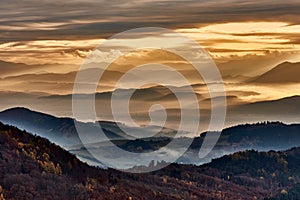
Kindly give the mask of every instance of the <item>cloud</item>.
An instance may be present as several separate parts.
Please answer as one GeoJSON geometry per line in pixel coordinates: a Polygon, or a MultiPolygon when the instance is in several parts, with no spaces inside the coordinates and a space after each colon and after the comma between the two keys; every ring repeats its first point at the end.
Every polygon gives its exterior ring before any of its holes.
{"type": "Polygon", "coordinates": [[[15,0],[1,3],[0,22],[0,36],[5,41],[19,41],[21,37],[23,40],[48,39],[61,39],[104,38],[115,33],[132,28],[151,26],[157,26],[169,28],[196,27],[202,26],[211,23],[219,23],[241,21],[273,21],[278,20],[296,24],[300,22],[299,9],[300,1],[290,0],[282,2],[274,2],[269,0],[255,1],[238,1],[234,0],[202,1],[191,0],[185,1],[172,1],[166,0],[152,1],[144,0],[137,2],[129,2],[124,0],[118,1],[91,0],[61,1],[56,0],[48,1],[26,0],[28,1],[15,0]]]}
{"type": "Polygon", "coordinates": [[[239,55],[239,56],[243,55],[252,54],[263,55],[271,51],[300,52],[300,45],[298,37],[300,33],[300,25],[291,25],[286,22],[236,22],[232,23],[214,24],[197,28],[190,28],[178,29],[177,31],[181,32],[196,39],[201,44],[209,50],[215,58],[219,58],[221,56],[228,57],[232,60],[232,56],[239,55]]]}
{"type": "MultiPolygon", "coordinates": [[[[259,55],[264,55],[269,51],[293,52],[295,53],[300,52],[300,25],[290,24],[287,22],[268,22],[259,21],[255,22],[233,22],[198,25],[198,27],[188,28],[180,28],[175,30],[193,38],[199,42],[202,46],[208,50],[215,59],[219,60],[225,58],[234,59],[235,56],[246,56],[250,54],[259,55]]],[[[26,40],[26,33],[20,40],[22,41],[3,42],[0,46],[0,59],[8,61],[22,60],[30,64],[53,62],[56,63],[58,62],[81,63],[93,49],[105,41],[105,39],[89,39],[88,36],[84,39],[60,39],[61,35],[56,39],[44,39],[26,40]]],[[[173,36],[167,35],[162,33],[159,37],[148,34],[142,34],[138,33],[131,36],[133,38],[122,38],[122,43],[129,45],[125,47],[120,45],[119,39],[111,43],[115,46],[108,46],[102,45],[100,50],[96,50],[92,55],[94,58],[108,60],[108,54],[115,53],[123,48],[127,48],[135,44],[148,45],[155,40],[162,43],[168,38],[168,46],[173,45],[174,47],[178,46],[181,40],[173,36]]],[[[78,38],[85,36],[86,32],[80,33],[80,29],[75,34],[71,34],[71,37],[78,36],[78,38]]],[[[50,26],[50,22],[36,25],[36,27],[50,26]]],[[[92,25],[85,21],[75,20],[75,22],[86,23],[84,26],[92,25]]],[[[91,24],[99,22],[96,20],[91,20],[91,24]]],[[[90,31],[89,27],[86,27],[85,31],[90,31]]],[[[57,22],[53,24],[59,25],[60,23],[57,22]]],[[[29,26],[25,23],[24,27],[29,26]]],[[[31,22],[31,25],[37,23],[31,22]]],[[[34,28],[32,31],[36,31],[34,28]]]]}
{"type": "Polygon", "coordinates": [[[104,39],[116,33],[133,28],[154,26],[175,29],[195,37],[201,44],[209,50],[216,59],[223,56],[228,57],[235,55],[258,54],[267,49],[282,49],[287,51],[299,49],[299,26],[300,20],[299,11],[300,1],[290,0],[275,3],[271,0],[253,1],[221,0],[213,1],[201,1],[191,0],[185,1],[159,0],[152,1],[142,0],[137,2],[119,1],[87,0],[63,1],[14,0],[0,3],[0,35],[2,42],[0,46],[0,59],[15,62],[24,62],[31,64],[54,62],[79,64],[86,55],[104,39]]]}
{"type": "Polygon", "coordinates": [[[28,64],[43,64],[48,63],[79,64],[82,62],[82,58],[85,58],[88,53],[104,40],[98,39],[90,39],[88,40],[84,39],[82,40],[37,40],[29,41],[9,42],[0,44],[0,59],[5,60],[11,62],[24,62],[28,64]]]}

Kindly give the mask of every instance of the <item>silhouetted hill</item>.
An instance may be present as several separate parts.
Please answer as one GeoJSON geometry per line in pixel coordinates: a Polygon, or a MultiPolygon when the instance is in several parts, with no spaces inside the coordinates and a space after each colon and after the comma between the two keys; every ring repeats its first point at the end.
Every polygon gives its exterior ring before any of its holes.
{"type": "Polygon", "coordinates": [[[272,100],[261,101],[257,102],[233,106],[228,111],[234,115],[240,114],[244,115],[265,116],[296,116],[300,114],[300,108],[299,106],[300,96],[294,95],[296,96],[293,96],[272,100]]]}
{"type": "Polygon", "coordinates": [[[253,82],[260,83],[283,83],[296,82],[300,82],[299,74],[300,72],[300,63],[295,63],[285,62],[278,65],[272,69],[253,80],[253,82]]]}
{"type": "MultiPolygon", "coordinates": [[[[35,74],[37,73],[28,74],[24,74],[13,76],[7,76],[1,80],[7,81],[36,82],[55,82],[57,83],[62,82],[66,83],[67,82],[74,82],[76,77],[77,71],[71,71],[73,72],[63,73],[43,73],[35,74]]],[[[95,67],[88,68],[81,71],[81,73],[86,74],[86,79],[80,80],[82,81],[89,82],[90,80],[88,75],[91,74],[103,73],[103,70],[94,66],[95,67]]],[[[123,73],[116,71],[108,71],[110,70],[106,71],[106,75],[103,81],[109,82],[112,78],[120,77],[124,74],[123,73]]],[[[130,74],[131,79],[136,79],[137,77],[133,76],[135,75],[130,74]]],[[[1,61],[0,64],[1,66],[1,61]]]]}
{"type": "MultiPolygon", "coordinates": [[[[30,110],[26,108],[22,108],[13,108],[0,112],[0,120],[3,122],[42,136],[50,140],[55,143],[65,147],[78,145],[82,143],[79,137],[74,123],[74,119],[70,118],[62,118],[56,117],[43,113],[30,110]]],[[[133,139],[135,135],[139,135],[144,134],[145,136],[152,135],[152,132],[156,133],[157,129],[161,130],[161,127],[152,126],[147,129],[141,128],[128,127],[122,124],[118,124],[113,122],[105,121],[101,121],[94,123],[85,123],[76,121],[86,132],[86,135],[91,138],[95,137],[97,141],[107,140],[104,138],[98,138],[98,128],[96,127],[96,123],[100,123],[102,129],[108,138],[112,140],[129,139],[133,139]],[[118,126],[122,126],[131,131],[131,136],[128,135],[121,130],[118,126]]],[[[172,136],[177,132],[171,129],[163,128],[159,134],[161,136],[169,135],[172,136]]]]}
{"type": "Polygon", "coordinates": [[[14,74],[14,73],[18,73],[23,72],[29,69],[29,66],[25,64],[21,63],[13,63],[0,60],[1,76],[2,77],[8,76],[14,74]]]}
{"type": "MultiPolygon", "coordinates": [[[[44,137],[49,139],[53,142],[62,146],[66,146],[80,144],[82,143],[79,137],[75,127],[74,120],[70,118],[59,118],[46,114],[38,112],[33,111],[25,108],[11,108],[0,113],[0,120],[5,123],[13,125],[44,137]]],[[[112,128],[116,126],[116,124],[111,122],[102,122],[102,128],[107,137],[111,139],[121,139],[126,136],[121,132],[117,133],[106,129],[104,127],[112,128]]],[[[86,123],[78,122],[87,131],[87,135],[92,137],[97,134],[97,129],[94,123],[86,123]]]]}
{"type": "MultiPolygon", "coordinates": [[[[296,124],[287,125],[279,122],[273,122],[271,123],[266,123],[248,124],[231,127],[223,130],[218,142],[211,153],[205,159],[199,160],[198,153],[206,133],[204,133],[199,137],[195,138],[190,148],[178,161],[178,163],[195,164],[200,164],[209,162],[214,158],[239,151],[249,149],[266,150],[282,150],[294,147],[300,145],[300,125],[296,124]]],[[[103,163],[95,163],[93,158],[86,149],[93,148],[93,151],[97,151],[110,154],[111,152],[106,150],[107,141],[95,140],[95,142],[83,146],[77,134],[73,119],[69,118],[58,118],[53,116],[23,108],[13,108],[0,113],[0,119],[4,122],[18,127],[47,138],[53,142],[67,148],[81,159],[91,164],[96,165],[103,166],[103,163]]],[[[116,123],[101,121],[101,126],[106,134],[116,145],[125,150],[133,152],[141,152],[154,151],[168,144],[171,140],[176,131],[168,129],[164,129],[160,135],[153,137],[136,139],[123,133],[120,129],[116,123]]],[[[86,131],[88,136],[97,135],[98,131],[95,127],[95,123],[82,123],[86,131]]],[[[130,131],[136,135],[143,134],[147,135],[147,131],[142,128],[130,128],[130,131]]],[[[154,131],[156,127],[150,127],[149,132],[154,131]]],[[[183,140],[186,138],[178,138],[175,140],[183,140]]]]}
{"type": "Polygon", "coordinates": [[[109,169],[105,170],[89,166],[81,162],[73,155],[47,140],[38,136],[34,136],[17,128],[0,123],[0,195],[6,199],[132,199],[239,199],[261,199],[273,197],[275,198],[284,191],[293,191],[293,199],[299,199],[299,192],[295,191],[299,182],[300,148],[294,148],[288,151],[278,152],[272,151],[268,152],[246,151],[237,153],[217,159],[206,165],[201,166],[172,164],[161,170],[146,174],[130,174],[109,169]]]}
{"type": "Polygon", "coordinates": [[[293,124],[289,125],[279,122],[263,122],[265,123],[250,124],[240,125],[229,128],[222,131],[222,136],[221,140],[225,140],[228,144],[233,145],[239,145],[250,148],[256,148],[277,149],[281,149],[281,150],[290,148],[296,146],[300,144],[300,124],[293,124]]]}
{"type": "MultiPolygon", "coordinates": [[[[249,124],[234,126],[223,130],[217,143],[211,152],[203,159],[199,159],[198,153],[206,135],[211,133],[204,133],[199,137],[195,137],[188,151],[177,160],[178,163],[193,164],[197,164],[197,165],[210,162],[212,158],[217,158],[227,154],[233,153],[238,151],[254,149],[262,151],[275,150],[283,150],[297,146],[300,144],[300,124],[294,124],[288,125],[280,122],[264,122],[266,123],[249,124]]],[[[173,138],[164,137],[159,138],[153,138],[130,140],[115,140],[114,144],[127,151],[139,153],[153,151],[157,150],[165,146],[171,142],[173,138]]],[[[69,149],[71,153],[88,158],[89,158],[87,149],[93,149],[93,152],[97,151],[102,154],[111,153],[104,148],[108,145],[105,142],[101,143],[93,144],[82,146],[75,146],[69,149]]],[[[175,138],[176,142],[179,143],[183,142],[187,138],[175,138]]],[[[120,160],[119,165],[123,164],[120,160]]]]}

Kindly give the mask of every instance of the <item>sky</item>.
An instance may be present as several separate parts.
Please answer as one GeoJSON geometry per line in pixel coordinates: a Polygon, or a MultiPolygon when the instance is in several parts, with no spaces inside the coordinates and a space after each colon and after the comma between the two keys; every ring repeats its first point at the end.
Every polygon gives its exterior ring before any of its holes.
{"type": "Polygon", "coordinates": [[[193,37],[210,52],[214,58],[218,59],[238,56],[253,55],[263,55],[279,51],[284,54],[299,51],[299,33],[300,25],[299,8],[300,4],[298,0],[276,1],[267,0],[257,1],[239,1],[235,0],[211,1],[171,1],[167,0],[161,1],[101,1],[92,0],[67,2],[55,0],[51,1],[31,0],[14,0],[7,2],[1,2],[1,9],[0,31],[1,39],[1,59],[14,62],[23,62],[28,64],[55,63],[71,63],[80,64],[84,56],[101,42],[114,34],[133,28],[146,27],[160,27],[169,28],[193,37]]]}
{"type": "MultiPolygon", "coordinates": [[[[87,0],[62,1],[54,0],[13,0],[0,2],[0,81],[1,109],[18,106],[23,106],[60,116],[71,116],[70,94],[72,93],[74,80],[78,69],[96,47],[106,41],[113,35],[133,28],[148,27],[160,27],[170,29],[193,39],[207,51],[217,65],[226,86],[228,109],[228,125],[249,121],[270,120],[279,120],[289,122],[297,122],[296,117],[299,113],[293,113],[289,116],[281,115],[274,105],[275,100],[282,102],[291,97],[293,102],[300,95],[298,79],[291,76],[300,70],[294,63],[300,62],[300,16],[299,12],[300,4],[298,0],[275,1],[267,0],[256,1],[236,0],[204,0],[200,1],[192,0],[183,1],[161,0],[119,1],[87,0]],[[271,110],[266,110],[265,114],[257,112],[262,108],[257,106],[256,110],[251,109],[255,103],[267,103],[271,110]],[[283,70],[288,72],[285,77],[291,77],[283,81],[281,75],[283,70]],[[243,115],[244,119],[236,121],[235,116],[243,115]],[[271,70],[277,66],[281,66],[285,62],[289,62],[279,69],[271,70]],[[247,117],[242,113],[247,111],[247,117]]],[[[188,63],[183,62],[177,57],[162,51],[152,50],[136,51],[120,58],[114,62],[114,70],[107,73],[104,83],[97,91],[102,105],[107,105],[99,118],[111,120],[109,109],[109,100],[104,96],[116,89],[110,79],[122,76],[128,68],[147,62],[159,62],[176,67],[182,72],[190,76],[194,89],[197,93],[200,104],[207,110],[210,97],[201,79],[193,76],[188,63]]],[[[92,63],[105,62],[112,56],[118,55],[119,51],[117,46],[111,49],[96,52],[95,57],[89,59],[92,63]]],[[[141,119],[147,114],[151,101],[137,98],[134,113],[141,119]]],[[[162,69],[157,75],[154,70],[146,72],[162,79],[169,79],[171,85],[184,88],[184,85],[178,84],[177,79],[162,69]]],[[[177,109],[175,101],[172,97],[167,103],[167,108],[173,111],[177,109]]],[[[158,92],[158,88],[154,86],[142,91],[142,97],[152,91],[158,92]]],[[[131,78],[137,82],[143,78],[133,73],[131,78]]],[[[123,90],[133,87],[130,82],[125,82],[123,90]]],[[[165,98],[166,90],[163,95],[156,98],[161,99],[165,98]]],[[[179,114],[175,112],[174,117],[179,114]]]]}

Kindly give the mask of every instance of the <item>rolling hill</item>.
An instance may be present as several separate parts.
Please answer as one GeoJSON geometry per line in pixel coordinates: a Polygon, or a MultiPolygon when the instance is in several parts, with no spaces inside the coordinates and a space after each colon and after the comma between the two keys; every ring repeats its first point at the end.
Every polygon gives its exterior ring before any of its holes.
{"type": "Polygon", "coordinates": [[[300,100],[300,96],[295,95],[295,96],[286,97],[274,100],[268,100],[256,102],[237,105],[229,106],[228,109],[228,116],[232,118],[235,117],[241,117],[248,118],[248,121],[262,121],[267,120],[272,121],[276,120],[277,121],[295,121],[300,113],[300,109],[299,104],[300,100]]]}
{"type": "MultiPolygon", "coordinates": [[[[47,138],[58,145],[65,146],[77,144],[82,144],[76,130],[75,124],[73,119],[69,118],[57,118],[53,116],[33,111],[23,108],[12,108],[14,109],[9,109],[0,113],[0,120],[4,122],[18,127],[47,138]]],[[[84,126],[91,137],[96,134],[97,130],[94,123],[82,123],[82,126],[84,126]]],[[[104,130],[107,136],[112,139],[116,139],[117,138],[121,140],[122,136],[108,130],[104,130]]]]}
{"type": "MultiPolygon", "coordinates": [[[[74,122],[73,118],[61,118],[23,108],[17,107],[19,108],[13,108],[0,112],[0,121],[9,124],[13,125],[46,138],[59,145],[65,147],[77,145],[82,143],[78,135],[74,122]]],[[[135,139],[134,135],[138,135],[138,134],[146,136],[156,132],[156,131],[161,129],[161,127],[151,126],[147,128],[142,128],[128,127],[122,124],[118,124],[113,122],[106,121],[102,121],[94,123],[75,122],[77,123],[86,130],[86,133],[89,137],[94,138],[92,137],[98,138],[94,141],[101,141],[107,139],[98,137],[98,130],[95,123],[100,123],[102,129],[108,138],[112,140],[125,139],[135,139]],[[132,135],[128,135],[121,130],[119,126],[127,129],[131,131],[132,135]]],[[[164,128],[159,132],[158,136],[172,136],[176,133],[175,130],[164,128]]]]}
{"type": "MultiPolygon", "coordinates": [[[[200,165],[209,162],[213,159],[239,151],[254,149],[262,151],[275,150],[282,150],[294,147],[300,145],[300,125],[298,124],[287,125],[279,122],[270,122],[266,123],[248,124],[231,127],[223,130],[217,143],[213,149],[205,158],[199,159],[198,154],[204,140],[205,135],[210,133],[204,133],[199,137],[194,138],[190,148],[175,162],[185,164],[193,164],[200,165]]],[[[155,151],[165,146],[171,142],[173,138],[163,137],[164,138],[148,139],[122,140],[115,140],[113,143],[126,151],[138,153],[155,151]]],[[[97,152],[102,155],[109,155],[110,151],[106,148],[110,145],[106,142],[100,142],[86,145],[84,146],[80,145],[69,148],[69,151],[81,157],[90,158],[88,149],[94,152],[97,152]]],[[[185,141],[186,138],[176,138],[174,142],[179,144],[185,141]]],[[[118,164],[123,165],[126,169],[126,163],[119,160],[118,164]]],[[[143,160],[143,156],[139,159],[143,160]]],[[[138,164],[138,160],[136,164],[138,164]]]]}
{"type": "MultiPolygon", "coordinates": [[[[182,157],[178,159],[177,163],[194,164],[198,165],[209,162],[213,159],[224,155],[247,149],[268,150],[282,150],[294,147],[300,145],[300,125],[296,124],[289,125],[278,122],[268,123],[246,124],[224,129],[218,142],[211,153],[206,158],[199,160],[198,153],[204,139],[205,134],[210,133],[203,133],[200,137],[196,137],[189,149],[182,157]]],[[[16,126],[43,137],[47,138],[51,141],[67,149],[81,159],[93,165],[105,167],[105,163],[97,163],[88,151],[90,148],[102,154],[111,153],[106,147],[112,143],[102,140],[96,140],[83,146],[75,128],[73,119],[69,118],[59,118],[42,113],[33,111],[23,108],[13,108],[0,113],[0,121],[16,126]]],[[[131,137],[123,132],[118,126],[123,126],[125,125],[102,121],[100,124],[106,134],[114,144],[127,151],[134,152],[141,152],[154,151],[168,144],[172,139],[176,131],[171,129],[164,128],[159,134],[152,137],[145,137],[149,134],[161,127],[150,127],[147,129],[131,127],[125,127],[132,132],[132,135],[146,135],[140,138],[131,137]]],[[[87,134],[96,135],[98,130],[95,127],[95,123],[82,123],[87,130],[87,134]]],[[[175,139],[179,143],[187,138],[182,137],[175,139]]]]}
{"type": "Polygon", "coordinates": [[[257,77],[253,80],[253,82],[258,83],[291,83],[300,82],[299,74],[300,72],[300,63],[295,63],[285,62],[280,64],[263,74],[257,77]]]}

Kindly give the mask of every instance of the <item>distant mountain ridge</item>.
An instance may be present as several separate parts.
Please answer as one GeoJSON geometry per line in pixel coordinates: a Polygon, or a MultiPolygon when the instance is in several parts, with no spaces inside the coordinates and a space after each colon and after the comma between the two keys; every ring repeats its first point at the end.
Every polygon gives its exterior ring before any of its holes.
{"type": "Polygon", "coordinates": [[[298,116],[300,113],[300,109],[299,105],[300,101],[300,96],[298,95],[294,95],[296,96],[291,96],[273,100],[268,100],[250,103],[238,105],[234,105],[229,108],[228,109],[229,113],[233,112],[233,117],[234,115],[238,116],[240,114],[246,115],[246,114],[250,115],[250,114],[254,115],[254,114],[258,115],[271,116],[278,116],[278,119],[283,118],[286,116],[291,116],[289,117],[298,116]]]}
{"type": "Polygon", "coordinates": [[[299,78],[300,70],[300,63],[297,63],[285,62],[276,66],[270,70],[254,79],[253,82],[258,83],[291,83],[300,82],[300,76],[299,78]]]}
{"type": "MultiPolygon", "coordinates": [[[[10,124],[47,138],[59,145],[64,146],[68,145],[81,144],[81,142],[76,130],[75,124],[73,119],[69,118],[59,118],[46,114],[34,111],[24,108],[13,108],[4,111],[0,113],[0,121],[10,124]]],[[[108,130],[104,130],[109,138],[117,138],[119,139],[123,137],[108,130]]],[[[96,131],[93,123],[82,123],[87,127],[87,131],[91,132],[96,131]]],[[[102,122],[109,124],[111,122],[102,122]]]]}
{"type": "MultiPolygon", "coordinates": [[[[77,145],[82,143],[77,132],[75,125],[74,119],[66,117],[62,118],[54,117],[54,116],[30,110],[26,108],[19,107],[17,108],[13,108],[0,112],[0,121],[9,124],[16,126],[20,128],[41,136],[45,137],[55,143],[65,147],[77,145]]],[[[102,129],[108,138],[112,140],[121,139],[134,139],[134,137],[128,135],[121,130],[118,126],[126,126],[112,122],[106,121],[100,121],[96,123],[100,123],[102,129]]],[[[86,134],[90,137],[97,137],[98,133],[98,129],[95,123],[86,123],[77,121],[80,126],[86,130],[86,134]]],[[[163,128],[160,132],[161,136],[169,135],[171,136],[175,134],[174,130],[170,129],[163,128]]],[[[149,133],[150,135],[153,128],[153,131],[161,127],[150,127],[148,130],[142,129],[146,132],[142,133],[146,135],[149,133]]],[[[126,129],[130,130],[136,133],[141,129],[132,127],[126,127],[126,129]]],[[[101,141],[101,137],[97,139],[101,141]]]]}
{"type": "MultiPolygon", "coordinates": [[[[278,122],[267,122],[269,123],[248,124],[236,126],[224,129],[218,142],[211,153],[204,160],[199,160],[198,153],[204,139],[205,134],[210,134],[206,132],[195,138],[188,151],[182,157],[178,159],[178,163],[195,164],[199,164],[212,161],[210,159],[247,149],[270,150],[281,150],[290,148],[300,145],[300,124],[294,124],[288,125],[278,122]]],[[[81,159],[94,165],[98,165],[94,160],[87,150],[90,148],[97,149],[102,153],[106,151],[104,148],[107,144],[105,140],[101,142],[97,140],[93,143],[82,145],[81,141],[78,136],[73,119],[69,118],[60,118],[23,108],[13,108],[0,113],[0,121],[10,124],[47,138],[53,142],[66,148],[81,159]]],[[[176,132],[175,130],[163,129],[161,133],[154,137],[137,139],[129,136],[120,130],[117,124],[112,122],[100,122],[104,131],[114,144],[127,151],[134,152],[143,152],[156,150],[168,144],[176,132]]],[[[93,123],[84,123],[87,133],[91,133],[91,136],[96,135],[98,130],[95,128],[93,123]]],[[[131,128],[130,130],[136,134],[144,130],[143,128],[131,128]]],[[[178,142],[186,138],[177,138],[178,142]]]]}

